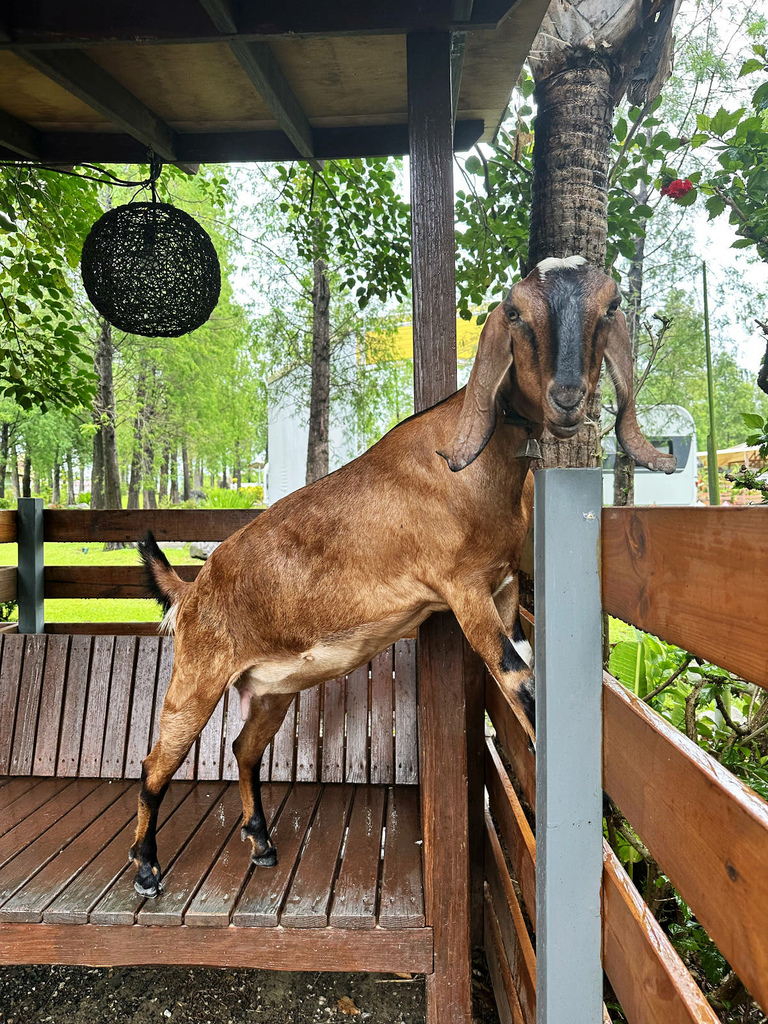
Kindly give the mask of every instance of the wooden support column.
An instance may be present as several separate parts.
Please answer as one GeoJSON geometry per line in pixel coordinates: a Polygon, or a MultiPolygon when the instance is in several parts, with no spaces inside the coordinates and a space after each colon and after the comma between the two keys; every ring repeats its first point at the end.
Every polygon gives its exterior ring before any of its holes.
{"type": "MultiPolygon", "coordinates": [[[[419,629],[418,666],[422,814],[426,919],[434,935],[434,973],[426,977],[428,1024],[471,1024],[470,911],[470,869],[468,832],[467,745],[463,637],[454,616],[437,613],[419,629]]],[[[409,34],[407,41],[410,171],[411,192],[415,409],[419,411],[440,401],[456,390],[455,267],[452,155],[451,38],[449,32],[409,34]]],[[[436,455],[435,472],[447,470],[436,455]]]]}
{"type": "Polygon", "coordinates": [[[17,514],[18,570],[17,582],[18,624],[19,633],[44,633],[44,547],[43,500],[39,498],[19,498],[17,514]]]}

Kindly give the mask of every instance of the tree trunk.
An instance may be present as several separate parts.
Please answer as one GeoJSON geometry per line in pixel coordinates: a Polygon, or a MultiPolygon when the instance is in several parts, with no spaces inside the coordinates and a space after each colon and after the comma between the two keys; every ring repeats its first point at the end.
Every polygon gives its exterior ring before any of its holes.
{"type": "MultiPolygon", "coordinates": [[[[640,320],[642,305],[643,267],[647,219],[638,223],[642,233],[637,235],[634,240],[634,253],[630,266],[627,280],[628,302],[626,316],[633,357],[633,363],[636,368],[639,343],[640,320]]],[[[614,475],[614,506],[634,506],[634,486],[635,466],[634,461],[621,450],[617,447],[614,475]]],[[[637,204],[646,204],[648,199],[648,189],[645,182],[641,181],[636,194],[637,204]]]]}
{"type": "Polygon", "coordinates": [[[136,386],[136,395],[137,409],[134,421],[134,432],[130,479],[127,505],[129,509],[138,509],[140,505],[140,499],[143,471],[143,409],[146,396],[146,382],[143,368],[139,373],[136,386]]]}
{"type": "Polygon", "coordinates": [[[98,428],[97,433],[94,437],[94,466],[91,501],[91,508],[122,508],[122,503],[115,428],[116,413],[113,374],[113,359],[112,328],[106,321],[102,321],[98,341],[95,363],[99,381],[94,407],[94,420],[98,428]]]}
{"type": "Polygon", "coordinates": [[[17,499],[22,496],[18,465],[18,452],[15,444],[11,446],[11,484],[14,495],[17,499]]]}
{"type": "Polygon", "coordinates": [[[327,475],[329,471],[330,362],[330,320],[329,313],[330,293],[324,260],[316,259],[314,265],[312,358],[311,371],[311,388],[306,480],[309,484],[327,475]]]}
{"type": "Polygon", "coordinates": [[[79,466],[79,493],[82,495],[85,491],[86,487],[85,482],[85,469],[86,469],[84,461],[83,462],[81,458],[79,466]]]}
{"type": "Polygon", "coordinates": [[[185,502],[191,500],[190,464],[188,451],[186,442],[182,442],[182,462],[183,484],[183,489],[182,500],[185,502]]]}
{"type": "Polygon", "coordinates": [[[0,430],[0,498],[5,498],[5,484],[9,453],[10,424],[4,421],[0,430]]]}
{"type": "MultiPolygon", "coordinates": [[[[538,112],[535,126],[533,183],[528,265],[531,269],[544,258],[580,254],[594,264],[604,267],[606,254],[608,185],[613,107],[610,75],[606,67],[596,61],[586,66],[567,69],[539,83],[535,93],[538,112]]],[[[546,430],[541,441],[544,467],[595,467],[601,465],[599,429],[602,390],[599,386],[587,409],[587,424],[570,440],[556,440],[546,430]]]]}
{"type": "Polygon", "coordinates": [[[22,497],[31,497],[31,457],[25,452],[23,468],[22,489],[22,497]]]}
{"type": "Polygon", "coordinates": [[[61,467],[58,449],[55,454],[55,458],[52,476],[52,504],[57,505],[61,505],[61,467]]]}
{"type": "Polygon", "coordinates": [[[66,458],[67,480],[67,505],[73,505],[76,503],[75,496],[74,477],[73,454],[71,448],[67,453],[66,458]]]}
{"type": "Polygon", "coordinates": [[[160,500],[167,499],[169,483],[170,459],[170,448],[166,448],[164,454],[160,470],[159,496],[160,500]]]}
{"type": "Polygon", "coordinates": [[[176,505],[180,504],[178,478],[178,451],[176,448],[172,454],[170,464],[170,492],[169,501],[171,505],[176,505]]]}

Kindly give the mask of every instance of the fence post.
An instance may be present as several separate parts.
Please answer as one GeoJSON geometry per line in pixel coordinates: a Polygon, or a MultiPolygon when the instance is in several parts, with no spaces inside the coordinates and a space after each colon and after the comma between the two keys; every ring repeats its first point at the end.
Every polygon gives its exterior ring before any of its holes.
{"type": "Polygon", "coordinates": [[[44,553],[43,500],[39,498],[19,498],[17,516],[18,566],[17,596],[20,633],[44,633],[44,553]]]}
{"type": "Polygon", "coordinates": [[[537,1024],[599,1024],[602,1020],[601,912],[602,841],[602,785],[601,774],[602,726],[601,700],[602,688],[601,608],[599,561],[602,485],[600,469],[548,469],[535,473],[534,539],[536,636],[536,776],[537,1024]]]}

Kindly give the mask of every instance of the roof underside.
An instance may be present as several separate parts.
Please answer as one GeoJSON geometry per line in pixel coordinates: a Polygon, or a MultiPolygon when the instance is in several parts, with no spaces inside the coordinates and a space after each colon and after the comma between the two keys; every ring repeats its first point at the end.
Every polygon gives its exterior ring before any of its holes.
{"type": "Polygon", "coordinates": [[[279,5],[218,0],[11,0],[0,6],[0,158],[64,163],[145,161],[149,146],[164,160],[183,163],[391,155],[407,153],[406,35],[415,31],[452,31],[454,81],[460,81],[455,106],[457,149],[467,149],[480,138],[492,138],[505,110],[513,86],[547,6],[547,0],[520,0],[510,9],[508,0],[404,0],[358,6],[346,0],[283,0],[279,5]]]}

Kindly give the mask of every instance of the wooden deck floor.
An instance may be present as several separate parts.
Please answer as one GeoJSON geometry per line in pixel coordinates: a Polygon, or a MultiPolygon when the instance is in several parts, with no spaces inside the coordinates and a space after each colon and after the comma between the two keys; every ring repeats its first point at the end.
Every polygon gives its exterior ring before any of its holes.
{"type": "Polygon", "coordinates": [[[424,928],[424,911],[417,787],[404,787],[270,783],[263,787],[264,807],[280,857],[277,868],[253,870],[249,864],[249,844],[240,841],[240,803],[235,782],[173,782],[162,806],[158,841],[166,891],[156,900],[141,899],[133,889],[133,867],[126,862],[135,820],[138,783],[128,780],[26,778],[0,779],[0,937],[10,940],[10,924],[153,926],[190,929],[231,928],[395,930],[424,928]]]}

